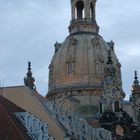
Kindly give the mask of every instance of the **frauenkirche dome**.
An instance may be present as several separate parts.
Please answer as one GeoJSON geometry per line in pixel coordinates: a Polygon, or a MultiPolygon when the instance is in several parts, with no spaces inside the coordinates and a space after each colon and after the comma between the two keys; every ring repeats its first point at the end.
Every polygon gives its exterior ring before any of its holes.
{"type": "Polygon", "coordinates": [[[108,58],[108,52],[111,52],[112,61],[114,66],[116,70],[116,81],[117,89],[122,89],[122,85],[121,74],[120,68],[121,66],[115,54],[114,49],[114,45],[113,41],[107,43],[99,34],[99,28],[96,22],[95,17],[95,8],[96,0],[71,0],[72,18],[69,28],[69,35],[63,43],[55,42],[55,52],[49,67],[49,90],[46,96],[54,100],[60,98],[60,101],[69,96],[74,99],[78,100],[81,105],[91,105],[98,106],[99,100],[104,91],[103,83],[105,75],[105,69],[108,58]]]}

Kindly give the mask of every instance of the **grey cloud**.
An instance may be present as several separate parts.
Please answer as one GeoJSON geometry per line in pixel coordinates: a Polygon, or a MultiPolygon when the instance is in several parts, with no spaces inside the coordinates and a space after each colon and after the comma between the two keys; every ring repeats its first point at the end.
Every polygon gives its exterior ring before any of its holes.
{"type": "MultiPolygon", "coordinates": [[[[18,85],[23,84],[23,79],[26,73],[27,66],[27,62],[30,61],[32,62],[32,66],[33,76],[35,77],[38,90],[44,95],[46,94],[48,85],[48,67],[52,57],[54,50],[54,46],[53,46],[56,41],[61,42],[67,37],[68,33],[68,28],[71,16],[70,15],[71,13],[70,0],[29,0],[0,0],[0,61],[0,78],[1,80],[5,78],[7,79],[4,85],[18,85]]],[[[140,56],[136,56],[130,55],[129,50],[131,51],[130,47],[136,46],[140,46],[140,35],[139,30],[140,18],[140,12],[139,8],[140,2],[139,0],[135,0],[135,2],[131,0],[121,0],[113,1],[109,0],[105,1],[101,0],[97,0],[97,21],[100,27],[100,34],[109,42],[112,38],[115,42],[115,49],[118,57],[122,65],[122,72],[124,84],[124,88],[127,93],[131,93],[130,92],[131,85],[133,81],[133,72],[136,68],[140,72],[140,62],[135,60],[140,60],[140,56]],[[129,72],[125,72],[129,70],[129,72]]],[[[138,47],[134,48],[138,50],[138,47]]]]}

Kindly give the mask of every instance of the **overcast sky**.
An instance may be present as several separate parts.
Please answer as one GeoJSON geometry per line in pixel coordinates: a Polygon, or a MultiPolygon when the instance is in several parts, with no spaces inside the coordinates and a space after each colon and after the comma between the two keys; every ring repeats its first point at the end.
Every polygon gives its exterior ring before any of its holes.
{"type": "MultiPolygon", "coordinates": [[[[56,41],[63,42],[68,35],[68,28],[71,17],[71,13],[70,0],[0,0],[0,80],[1,86],[12,86],[23,85],[23,79],[26,74],[27,70],[27,62],[30,61],[32,62],[32,71],[36,81],[37,90],[43,95],[47,94],[48,84],[48,67],[52,57],[54,50],[54,44],[56,41]]],[[[97,22],[100,27],[100,35],[107,41],[113,40],[115,43],[115,50],[118,57],[122,65],[123,88],[127,95],[127,99],[131,91],[131,87],[133,80],[134,74],[134,70],[138,70],[140,78],[140,7],[140,0],[114,0],[116,1],[108,0],[98,0],[97,3],[96,12],[97,22]]]]}

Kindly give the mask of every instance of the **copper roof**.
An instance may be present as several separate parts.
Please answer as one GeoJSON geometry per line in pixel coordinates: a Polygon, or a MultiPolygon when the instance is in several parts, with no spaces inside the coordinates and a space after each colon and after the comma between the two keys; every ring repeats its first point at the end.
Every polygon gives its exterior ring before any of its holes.
{"type": "Polygon", "coordinates": [[[17,106],[13,103],[8,100],[0,95],[0,140],[16,140],[14,139],[19,140],[31,140],[27,133],[26,129],[20,122],[16,117],[14,114],[16,112],[24,112],[26,111],[17,106]]]}

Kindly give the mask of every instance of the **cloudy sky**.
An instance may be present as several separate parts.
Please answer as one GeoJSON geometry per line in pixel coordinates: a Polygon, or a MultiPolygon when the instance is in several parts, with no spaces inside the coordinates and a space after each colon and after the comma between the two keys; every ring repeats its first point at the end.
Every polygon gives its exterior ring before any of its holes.
{"type": "MultiPolygon", "coordinates": [[[[30,61],[32,62],[32,69],[33,75],[36,80],[36,85],[39,92],[43,95],[47,94],[48,84],[48,67],[52,57],[54,50],[54,44],[56,41],[63,42],[68,35],[68,28],[71,16],[70,0],[0,0],[0,86],[12,86],[23,85],[23,79],[26,73],[27,66],[27,62],[30,61]]],[[[118,57],[122,65],[122,69],[123,85],[124,90],[127,94],[127,98],[131,91],[131,86],[133,81],[133,77],[134,70],[138,70],[140,78],[140,7],[140,0],[114,0],[116,1],[108,0],[98,0],[97,3],[96,12],[97,22],[100,27],[100,35],[107,41],[113,40],[115,43],[115,50],[118,57]]]]}

